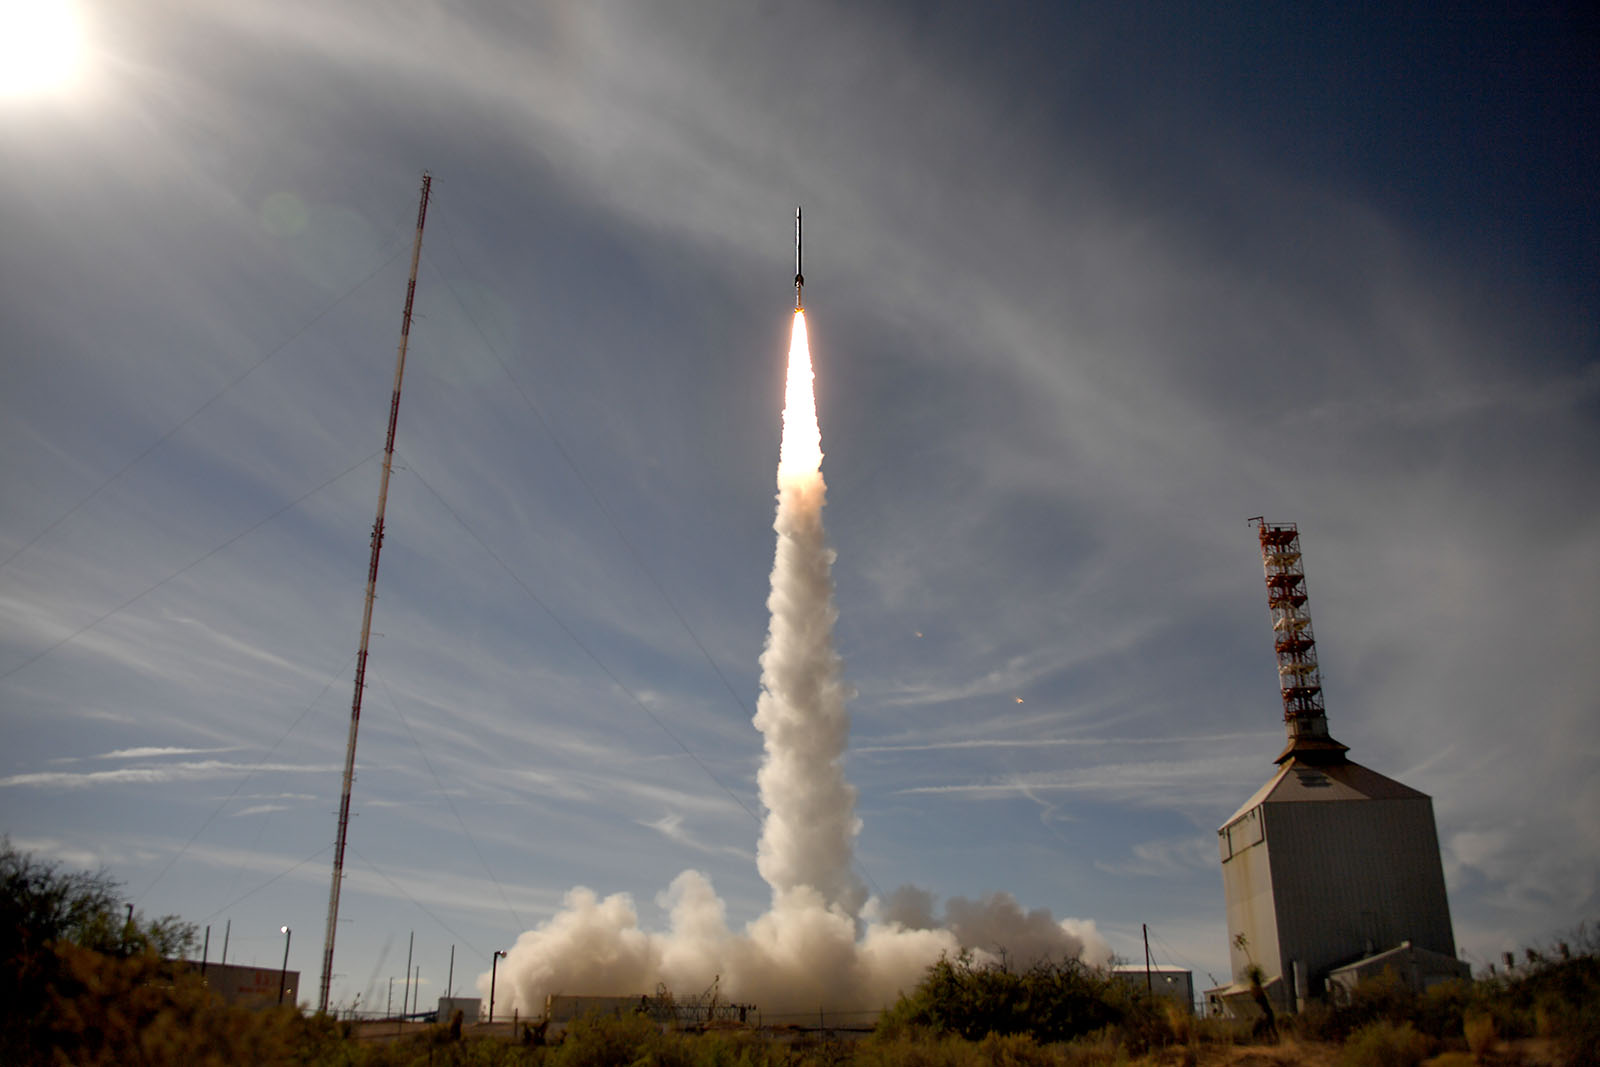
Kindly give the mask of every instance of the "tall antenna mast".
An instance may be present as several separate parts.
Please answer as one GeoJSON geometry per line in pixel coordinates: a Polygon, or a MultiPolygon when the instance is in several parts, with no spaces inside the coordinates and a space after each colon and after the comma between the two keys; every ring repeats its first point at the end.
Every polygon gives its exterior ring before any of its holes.
{"type": "Polygon", "coordinates": [[[1308,597],[1297,525],[1293,523],[1270,523],[1260,516],[1250,521],[1257,524],[1274,633],[1274,642],[1288,743],[1276,762],[1282,763],[1294,756],[1308,762],[1343,762],[1347,748],[1329,735],[1310,614],[1306,606],[1308,597]]]}
{"type": "Polygon", "coordinates": [[[318,1004],[319,1013],[327,1014],[333,970],[333,961],[354,771],[355,757],[379,561],[384,533],[384,520],[388,487],[391,473],[398,414],[423,232],[431,185],[431,175],[424,170],[397,356],[379,490],[376,517],[372,530],[370,558],[340,802],[318,1004]]]}

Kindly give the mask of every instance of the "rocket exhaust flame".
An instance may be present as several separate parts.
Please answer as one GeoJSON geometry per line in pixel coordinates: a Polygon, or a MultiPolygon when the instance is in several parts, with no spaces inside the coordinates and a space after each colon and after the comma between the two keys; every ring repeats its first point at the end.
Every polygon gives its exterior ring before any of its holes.
{"type": "Polygon", "coordinates": [[[853,842],[860,826],[854,814],[855,791],[845,781],[840,763],[848,736],[845,690],[832,640],[835,613],[831,572],[833,557],[825,542],[822,521],[825,487],[805,315],[799,310],[794,315],[778,476],[777,545],[769,599],[770,628],[762,659],[762,690],[753,722],[765,737],[765,759],[757,780],[767,814],[758,852],[758,868],[777,898],[802,886],[817,891],[827,905],[856,916],[866,894],[851,870],[853,842]]]}
{"type": "MultiPolygon", "coordinates": [[[[757,1004],[767,1022],[814,1016],[817,1009],[881,1008],[912,987],[941,955],[972,947],[981,959],[998,946],[1023,965],[1045,956],[1103,961],[1110,952],[1090,922],[1057,921],[1044,909],[1025,912],[1009,894],[997,893],[978,901],[949,900],[942,917],[933,916],[933,895],[909,886],[871,903],[852,869],[853,844],[861,826],[854,812],[856,792],[845,779],[841,762],[848,736],[847,692],[834,646],[833,553],[826,545],[822,520],[826,491],[805,316],[800,304],[797,213],[796,297],[777,481],[776,546],[769,599],[770,628],[760,660],[762,689],[753,722],[764,737],[764,757],[757,780],[765,815],[757,853],[758,871],[773,891],[770,909],[737,931],[728,925],[725,908],[705,874],[686,869],[657,900],[671,915],[667,932],[641,930],[632,901],[624,893],[602,898],[587,888],[571,889],[561,910],[537,928],[523,933],[498,968],[499,987],[511,1001],[505,1010],[538,1015],[550,994],[636,996],[664,985],[671,990],[701,990],[717,980],[725,996],[757,1004]]],[[[490,972],[478,978],[479,993],[489,994],[490,972]]]]}
{"type": "Polygon", "coordinates": [[[814,373],[810,356],[805,314],[797,309],[794,315],[786,385],[778,477],[781,510],[783,503],[782,494],[786,487],[796,487],[815,478],[820,492],[822,451],[814,395],[814,373]]]}

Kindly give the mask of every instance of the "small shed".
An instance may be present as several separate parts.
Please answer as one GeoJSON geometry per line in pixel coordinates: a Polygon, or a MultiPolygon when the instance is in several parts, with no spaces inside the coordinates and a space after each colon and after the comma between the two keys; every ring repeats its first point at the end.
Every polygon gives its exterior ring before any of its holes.
{"type": "Polygon", "coordinates": [[[439,1023],[448,1023],[457,1009],[462,1012],[464,1022],[473,1023],[478,1021],[483,1010],[481,997],[439,997],[435,1021],[439,1023]]]}

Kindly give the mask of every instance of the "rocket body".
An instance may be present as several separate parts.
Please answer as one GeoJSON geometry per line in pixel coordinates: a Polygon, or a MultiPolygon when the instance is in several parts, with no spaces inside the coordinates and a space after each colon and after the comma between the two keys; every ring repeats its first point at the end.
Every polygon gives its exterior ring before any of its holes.
{"type": "Polygon", "coordinates": [[[796,291],[796,298],[795,311],[803,310],[803,287],[804,281],[802,269],[802,214],[801,207],[796,206],[795,255],[796,271],[794,280],[796,291]]]}

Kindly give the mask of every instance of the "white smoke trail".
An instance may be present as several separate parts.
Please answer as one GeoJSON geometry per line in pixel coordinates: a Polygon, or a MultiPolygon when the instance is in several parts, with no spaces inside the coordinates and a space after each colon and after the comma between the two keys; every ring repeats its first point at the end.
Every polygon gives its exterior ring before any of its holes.
{"type": "Polygon", "coordinates": [[[765,760],[757,778],[766,815],[758,852],[758,871],[774,890],[775,907],[803,886],[818,892],[825,903],[855,917],[866,894],[851,868],[853,842],[861,826],[854,813],[855,790],[845,781],[841,764],[849,727],[839,661],[831,640],[836,619],[831,572],[833,553],[826,547],[822,519],[826,491],[804,312],[796,311],[789,360],[778,479],[777,546],[769,599],[770,630],[762,657],[762,690],[753,722],[765,737],[765,760]]]}
{"type": "MultiPolygon", "coordinates": [[[[861,826],[854,812],[855,790],[845,781],[841,764],[848,736],[847,696],[833,642],[832,552],[826,546],[822,521],[825,487],[804,314],[795,312],[778,474],[777,545],[769,601],[771,627],[761,659],[762,690],[753,722],[764,736],[765,752],[757,783],[766,813],[758,850],[758,871],[773,889],[772,908],[739,931],[729,930],[723,903],[704,874],[685,870],[657,900],[670,916],[668,932],[643,931],[626,893],[602,898],[584,887],[571,890],[556,916],[520,936],[499,969],[497,1012],[538,1015],[548,994],[630,996],[653,992],[659,984],[680,993],[696,993],[716,982],[726,997],[757,1004],[767,1021],[788,1016],[814,1017],[816,1010],[875,1011],[915,984],[931,963],[966,946],[982,953],[1003,949],[1013,961],[1075,957],[1103,963],[1107,952],[1092,923],[1057,922],[1042,909],[1025,913],[1009,894],[947,902],[943,920],[933,918],[933,896],[907,886],[883,902],[870,902],[852,867],[853,844],[861,826]]],[[[488,997],[490,974],[478,978],[479,993],[488,997]]]]}

